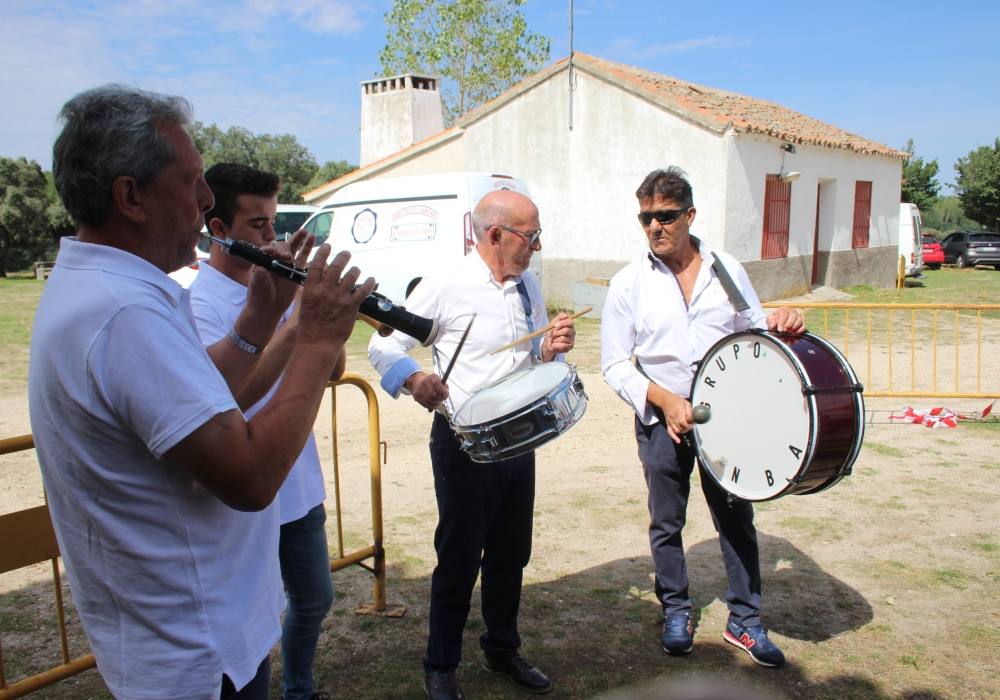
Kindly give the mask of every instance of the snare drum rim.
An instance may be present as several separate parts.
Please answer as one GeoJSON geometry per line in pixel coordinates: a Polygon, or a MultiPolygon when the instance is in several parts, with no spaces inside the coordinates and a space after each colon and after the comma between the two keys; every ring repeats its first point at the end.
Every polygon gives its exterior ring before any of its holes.
{"type": "MultiPolygon", "coordinates": [[[[809,379],[805,367],[794,351],[782,339],[782,335],[795,338],[804,337],[811,340],[816,337],[808,333],[794,336],[787,334],[781,334],[758,328],[753,328],[729,334],[717,341],[703,356],[694,375],[689,401],[693,404],[694,388],[698,386],[708,359],[721,348],[745,336],[767,337],[775,347],[788,358],[798,375],[801,388],[807,387],[809,379]]],[[[776,499],[794,492],[797,481],[787,479],[783,488],[774,494],[760,498],[749,498],[733,494],[722,480],[718,479],[712,471],[704,466],[701,438],[696,425],[690,432],[694,449],[703,473],[707,473],[712,480],[733,497],[752,502],[762,502],[776,499]]],[[[814,456],[818,435],[817,407],[814,395],[806,395],[809,425],[807,443],[794,476],[801,474],[803,466],[810,463],[814,456]]]]}
{"type": "Polygon", "coordinates": [[[511,373],[473,392],[463,404],[451,414],[451,422],[453,426],[464,428],[472,428],[487,425],[493,425],[507,420],[525,412],[528,408],[537,406],[541,402],[546,402],[551,394],[564,388],[567,382],[571,381],[576,374],[574,366],[564,361],[552,361],[550,362],[534,364],[511,373]],[[527,404],[506,414],[494,417],[478,423],[458,424],[455,419],[462,411],[477,395],[494,387],[512,378],[532,371],[536,367],[540,367],[546,365],[564,365],[568,371],[567,375],[552,388],[548,390],[541,396],[527,404]]]}

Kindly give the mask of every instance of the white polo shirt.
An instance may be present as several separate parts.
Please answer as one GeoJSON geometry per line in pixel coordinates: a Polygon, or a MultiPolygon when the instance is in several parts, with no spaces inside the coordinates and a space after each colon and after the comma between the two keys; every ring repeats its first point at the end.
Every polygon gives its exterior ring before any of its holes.
{"type": "MultiPolygon", "coordinates": [[[[452,414],[476,391],[503,378],[516,370],[530,366],[532,345],[527,341],[493,356],[491,351],[529,333],[529,324],[517,285],[518,279],[497,282],[476,249],[460,261],[448,277],[425,278],[406,300],[406,309],[420,316],[437,320],[438,332],[432,343],[435,369],[439,375],[443,374],[474,314],[475,321],[447,383],[449,388],[448,409],[452,414]]],[[[369,346],[369,359],[382,378],[381,385],[394,398],[398,397],[407,378],[420,369],[419,364],[406,353],[420,344],[416,339],[397,331],[386,337],[373,334],[369,346]]],[[[521,275],[531,307],[531,327],[538,330],[549,322],[537,279],[529,270],[521,275]]]]}
{"type": "MultiPolygon", "coordinates": [[[[247,290],[245,286],[204,263],[190,288],[191,305],[198,332],[205,346],[211,345],[228,335],[246,302],[247,290]]],[[[314,507],[325,500],[325,486],[315,436],[311,432],[304,447],[278,492],[281,524],[301,519],[314,507]]],[[[271,399],[281,381],[278,381],[267,394],[245,413],[249,419],[271,399]]],[[[283,321],[289,317],[287,312],[283,321]]]]}
{"type": "Polygon", "coordinates": [[[278,566],[278,511],[275,504],[259,513],[241,513],[223,504],[180,467],[162,460],[163,454],[218,413],[236,408],[236,404],[197,336],[186,291],[150,263],[120,249],[64,238],[35,316],[30,358],[29,397],[31,424],[50,509],[73,596],[103,679],[116,698],[217,698],[224,672],[239,689],[253,678],[258,666],[281,635],[280,617],[285,601],[278,566]]]}
{"type": "Polygon", "coordinates": [[[686,302],[676,277],[665,265],[648,251],[614,275],[610,282],[601,320],[602,372],[607,383],[624,400],[630,404],[645,425],[655,424],[659,420],[645,400],[649,383],[653,381],[677,395],[687,398],[698,363],[713,344],[726,335],[754,327],[764,327],[766,317],[745,270],[735,258],[721,251],[712,251],[704,241],[700,241],[701,266],[693,288],[690,303],[686,302]],[[724,265],[749,306],[743,317],[737,314],[712,266],[714,256],[724,265]]]}

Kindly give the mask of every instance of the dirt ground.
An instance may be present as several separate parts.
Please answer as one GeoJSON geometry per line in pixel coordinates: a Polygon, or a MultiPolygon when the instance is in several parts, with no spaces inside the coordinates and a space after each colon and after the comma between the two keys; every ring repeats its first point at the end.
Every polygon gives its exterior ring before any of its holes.
{"type": "MultiPolygon", "coordinates": [[[[725,576],[711,522],[698,487],[694,485],[685,536],[697,622],[695,652],[686,658],[667,657],[658,646],[658,608],[652,588],[644,483],[631,431],[631,410],[609,390],[595,369],[592,335],[583,338],[581,375],[590,398],[585,416],[571,431],[539,450],[533,559],[526,572],[521,617],[524,654],[549,673],[557,685],[550,698],[577,698],[638,690],[677,679],[718,678],[762,689],[768,696],[792,698],[994,698],[1000,696],[996,660],[1000,647],[1000,569],[998,425],[963,426],[951,431],[886,423],[888,411],[906,403],[926,407],[941,403],[927,400],[871,400],[865,444],[852,475],[825,493],[783,498],[756,506],[764,584],[764,621],[790,661],[778,672],[756,667],[743,652],[723,643],[725,576]]],[[[424,643],[436,513],[427,449],[429,414],[410,400],[394,401],[382,393],[364,357],[354,352],[348,366],[376,386],[387,457],[382,474],[389,603],[407,607],[402,618],[359,616],[352,611],[371,599],[371,576],[356,567],[333,575],[339,598],[325,624],[317,661],[317,679],[335,698],[422,698],[420,661],[424,643]]],[[[47,632],[48,566],[37,566],[0,576],[0,628],[8,681],[57,657],[58,641],[47,632]]],[[[347,386],[337,390],[345,539],[348,550],[370,542],[370,505],[365,407],[360,391],[347,386]]],[[[0,458],[0,513],[43,502],[37,465],[31,452],[0,458]]],[[[481,668],[477,637],[482,628],[475,599],[459,675],[469,698],[515,698],[523,694],[481,668]]],[[[327,472],[330,548],[337,549],[329,401],[315,424],[327,472]]],[[[107,697],[98,675],[91,671],[36,694],[53,698],[107,697]]],[[[0,400],[0,437],[29,432],[25,399],[15,393],[0,400]]],[[[86,650],[74,619],[74,654],[86,650]]],[[[980,408],[983,402],[965,401],[955,408],[980,408]]]]}

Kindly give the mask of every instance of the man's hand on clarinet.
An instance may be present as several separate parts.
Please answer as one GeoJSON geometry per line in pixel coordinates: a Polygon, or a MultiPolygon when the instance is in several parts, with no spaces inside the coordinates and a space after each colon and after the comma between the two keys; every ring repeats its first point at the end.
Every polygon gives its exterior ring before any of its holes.
{"type": "Polygon", "coordinates": [[[447,386],[438,375],[419,371],[413,374],[404,382],[404,386],[418,403],[429,410],[435,410],[448,396],[449,392],[447,386]]]}
{"type": "Polygon", "coordinates": [[[541,349],[542,359],[546,362],[552,361],[557,354],[569,352],[575,345],[575,329],[574,320],[566,313],[559,313],[553,321],[553,327],[544,337],[541,349]]]}
{"type": "Polygon", "coordinates": [[[805,330],[805,325],[803,317],[795,310],[789,307],[781,307],[772,312],[767,318],[766,322],[768,330],[791,333],[792,334],[802,334],[805,330]]]}
{"type": "MultiPolygon", "coordinates": [[[[247,305],[264,313],[270,312],[280,317],[299,292],[301,287],[294,282],[274,274],[262,267],[254,265],[252,269],[248,289],[247,305]]],[[[275,241],[261,248],[262,251],[285,263],[289,263],[301,268],[305,267],[314,242],[314,237],[305,230],[300,230],[294,234],[289,241],[275,241]]]]}
{"type": "Polygon", "coordinates": [[[307,267],[308,272],[302,293],[299,317],[297,343],[328,344],[339,349],[347,340],[353,329],[357,314],[362,301],[374,290],[376,284],[374,278],[369,278],[354,289],[361,272],[356,266],[344,272],[351,255],[345,251],[338,253],[329,265],[325,264],[330,248],[329,244],[323,244],[307,267]]]}

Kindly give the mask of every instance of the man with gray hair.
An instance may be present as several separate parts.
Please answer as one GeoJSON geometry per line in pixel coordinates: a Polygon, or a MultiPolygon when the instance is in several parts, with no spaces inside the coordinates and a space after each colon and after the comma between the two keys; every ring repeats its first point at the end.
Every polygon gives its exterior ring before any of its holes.
{"type": "Polygon", "coordinates": [[[509,190],[496,190],[483,197],[472,214],[477,245],[445,278],[425,278],[407,300],[407,310],[437,320],[440,331],[432,342],[437,373],[425,372],[407,353],[417,342],[397,332],[385,338],[373,334],[368,357],[382,377],[382,387],[395,398],[404,390],[429,411],[437,408],[431,429],[430,450],[439,518],[434,540],[438,561],[431,580],[430,631],[424,665],[426,691],[431,700],[456,700],[464,697],[454,673],[461,659],[462,637],[476,580],[482,569],[482,610],[486,628],[480,640],[489,670],[509,677],[532,693],[548,693],[552,681],[518,654],[520,643],[517,624],[523,569],[530,559],[535,479],[535,452],[487,464],[475,463],[460,449],[446,417],[478,390],[538,360],[547,362],[572,349],[575,337],[573,322],[566,314],[559,314],[537,348],[525,342],[493,355],[492,349],[547,325],[547,313],[537,280],[528,268],[533,253],[541,249],[539,212],[528,196],[509,190]],[[445,385],[441,375],[444,363],[454,357],[466,328],[469,332],[445,385]]]}
{"type": "MultiPolygon", "coordinates": [[[[186,100],[109,84],[77,95],[62,108],[64,127],[54,146],[54,177],[59,194],[78,227],[76,236],[64,238],[36,314],[31,346],[29,388],[31,423],[51,514],[75,602],[105,683],[116,698],[267,698],[269,680],[268,653],[278,639],[284,598],[277,562],[278,512],[273,499],[310,433],[328,377],[352,328],[360,303],[375,287],[371,278],[356,289],[357,268],[344,272],[349,256],[342,252],[326,267],[328,246],[321,247],[310,264],[300,303],[298,332],[283,381],[272,400],[250,419],[245,419],[233,397],[254,367],[298,287],[258,268],[250,277],[245,308],[210,357],[197,336],[187,293],[166,274],[189,263],[213,197],[203,177],[202,161],[184,127],[191,112],[186,100]]],[[[302,266],[311,247],[302,235],[289,247],[270,251],[302,266]]]]}

